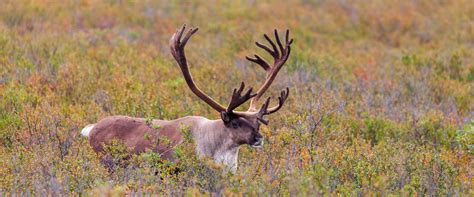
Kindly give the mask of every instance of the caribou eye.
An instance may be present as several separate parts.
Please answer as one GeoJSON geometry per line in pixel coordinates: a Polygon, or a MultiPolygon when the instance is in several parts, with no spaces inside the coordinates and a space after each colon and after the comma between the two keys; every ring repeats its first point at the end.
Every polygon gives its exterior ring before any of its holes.
{"type": "Polygon", "coordinates": [[[234,128],[239,128],[240,126],[240,122],[235,120],[233,121],[231,121],[231,126],[234,128]]]}

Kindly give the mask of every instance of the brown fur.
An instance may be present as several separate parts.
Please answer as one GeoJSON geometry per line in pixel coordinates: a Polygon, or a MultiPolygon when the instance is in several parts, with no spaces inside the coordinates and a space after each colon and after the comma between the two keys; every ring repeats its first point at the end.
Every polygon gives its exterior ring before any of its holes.
{"type": "Polygon", "coordinates": [[[144,152],[148,150],[152,150],[162,154],[162,158],[169,160],[174,160],[171,149],[178,144],[182,142],[182,134],[179,130],[179,126],[190,122],[188,117],[170,121],[157,120],[153,120],[151,124],[147,124],[145,118],[136,118],[125,116],[111,116],[103,119],[96,124],[92,130],[89,137],[89,141],[94,150],[97,152],[103,151],[103,145],[109,143],[115,139],[119,140],[132,150],[130,151],[135,154],[144,152]],[[160,142],[160,141],[158,136],[167,138],[172,143],[160,142]]]}

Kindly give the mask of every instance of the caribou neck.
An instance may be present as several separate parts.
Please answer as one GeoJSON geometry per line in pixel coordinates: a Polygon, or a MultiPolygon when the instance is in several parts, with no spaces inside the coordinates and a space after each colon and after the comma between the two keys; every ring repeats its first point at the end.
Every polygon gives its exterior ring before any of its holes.
{"type": "Polygon", "coordinates": [[[212,157],[217,163],[221,163],[231,168],[232,171],[235,171],[237,167],[237,161],[238,157],[239,145],[235,143],[232,139],[231,133],[227,131],[223,121],[221,120],[213,120],[203,119],[198,125],[193,132],[196,144],[196,151],[199,157],[212,157]]]}

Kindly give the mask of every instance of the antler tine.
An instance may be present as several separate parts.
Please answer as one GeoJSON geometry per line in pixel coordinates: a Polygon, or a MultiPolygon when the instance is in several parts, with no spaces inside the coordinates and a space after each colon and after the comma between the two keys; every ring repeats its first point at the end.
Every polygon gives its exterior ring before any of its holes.
{"type": "Polygon", "coordinates": [[[242,81],[241,85],[238,90],[236,89],[233,90],[233,94],[232,95],[231,100],[227,109],[227,112],[231,112],[238,107],[253,97],[257,95],[256,94],[252,94],[252,88],[249,88],[246,93],[242,94],[244,95],[241,94],[245,88],[245,83],[243,82],[242,81]]]}
{"type": "Polygon", "coordinates": [[[268,108],[271,97],[268,97],[265,102],[259,110],[257,119],[261,122],[266,125],[268,124],[268,120],[263,119],[264,114],[265,115],[269,115],[278,111],[282,107],[284,103],[287,99],[289,95],[289,88],[287,88],[281,92],[281,94],[278,99],[279,100],[279,104],[278,105],[271,108],[268,108]]]}
{"type": "Polygon", "coordinates": [[[283,47],[279,37],[278,34],[277,30],[275,28],[274,32],[275,38],[279,47],[281,52],[282,52],[282,56],[283,54],[284,48],[283,47]]]}
{"type": "Polygon", "coordinates": [[[281,109],[281,108],[287,99],[289,95],[289,88],[287,87],[286,89],[282,91],[280,96],[278,97],[279,103],[278,105],[273,107],[269,109],[267,109],[267,111],[265,115],[268,115],[276,112],[281,109]]]}
{"type": "Polygon", "coordinates": [[[255,42],[255,44],[259,47],[263,49],[269,53],[274,57],[275,57],[274,51],[270,49],[270,48],[265,45],[258,42],[255,42]]]}
{"type": "Polygon", "coordinates": [[[274,43],[266,34],[264,34],[264,38],[269,42],[273,49],[273,54],[271,55],[275,58],[279,58],[279,56],[280,56],[275,44],[274,43]]]}
{"type": "Polygon", "coordinates": [[[177,31],[178,35],[175,41],[176,42],[178,42],[178,45],[181,40],[181,38],[185,30],[185,25],[186,27],[185,23],[181,28],[182,29],[178,29],[178,33],[177,31]]]}
{"type": "Polygon", "coordinates": [[[246,56],[246,59],[250,61],[258,64],[266,71],[270,70],[271,68],[265,60],[259,56],[255,54],[255,58],[253,58],[246,56]]]}
{"type": "Polygon", "coordinates": [[[187,43],[191,36],[199,30],[198,28],[191,28],[187,33],[183,39],[181,43],[184,45],[187,43]]]}
{"type": "MultiPolygon", "coordinates": [[[[257,92],[257,95],[251,99],[250,107],[248,111],[256,111],[256,106],[259,99],[266,91],[272,83],[275,78],[282,67],[286,62],[288,58],[291,51],[290,45],[293,43],[293,39],[289,39],[289,30],[287,29],[285,33],[285,45],[283,45],[279,37],[278,31],[275,28],[274,34],[278,48],[275,44],[269,37],[267,34],[264,34],[264,38],[268,41],[272,49],[269,47],[258,42],[256,42],[256,45],[261,48],[268,52],[273,57],[274,61],[272,66],[266,61],[258,55],[254,55],[255,58],[246,57],[246,59],[252,62],[259,64],[267,73],[266,79],[262,85],[257,92]]],[[[279,108],[277,107],[270,108],[273,109],[279,108]]],[[[282,101],[286,100],[286,98],[282,101]]]]}
{"type": "Polygon", "coordinates": [[[271,98],[272,97],[268,97],[260,109],[258,113],[257,119],[261,122],[266,125],[268,125],[269,121],[264,119],[263,116],[267,114],[267,111],[271,98]]]}

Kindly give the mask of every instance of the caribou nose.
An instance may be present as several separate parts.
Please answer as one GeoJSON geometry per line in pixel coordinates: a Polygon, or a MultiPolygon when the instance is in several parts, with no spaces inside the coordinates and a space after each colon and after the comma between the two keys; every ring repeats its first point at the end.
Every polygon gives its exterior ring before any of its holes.
{"type": "Polygon", "coordinates": [[[252,145],[255,147],[259,147],[263,146],[264,140],[264,138],[260,136],[256,136],[258,137],[255,137],[255,143],[252,145]]]}

